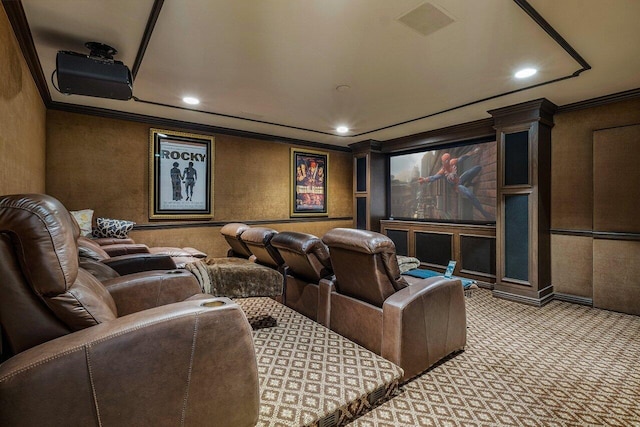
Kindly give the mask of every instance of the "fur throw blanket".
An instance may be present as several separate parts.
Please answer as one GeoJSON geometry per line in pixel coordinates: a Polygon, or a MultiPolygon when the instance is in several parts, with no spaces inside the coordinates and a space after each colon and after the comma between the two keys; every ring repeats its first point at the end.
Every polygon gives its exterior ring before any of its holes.
{"type": "Polygon", "coordinates": [[[415,268],[419,268],[421,262],[417,258],[413,257],[403,256],[397,256],[398,265],[401,273],[404,273],[415,268]]]}
{"type": "Polygon", "coordinates": [[[272,296],[283,295],[283,278],[282,274],[273,269],[245,259],[229,257],[230,258],[217,258],[201,260],[184,265],[186,269],[194,275],[200,284],[204,292],[216,296],[223,296],[233,298],[272,296]]]}

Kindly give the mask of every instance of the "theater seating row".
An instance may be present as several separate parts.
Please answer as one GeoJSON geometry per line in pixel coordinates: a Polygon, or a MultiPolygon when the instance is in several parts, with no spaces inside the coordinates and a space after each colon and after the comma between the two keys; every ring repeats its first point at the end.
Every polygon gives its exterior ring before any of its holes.
{"type": "MultiPolygon", "coordinates": [[[[240,307],[229,299],[203,294],[195,278],[184,270],[142,272],[100,280],[80,267],[78,253],[79,230],[68,211],[54,198],[43,195],[0,196],[0,329],[2,336],[0,382],[0,425],[33,425],[46,418],[51,425],[62,425],[70,418],[82,425],[104,424],[159,425],[168,420],[187,418],[191,425],[205,425],[213,419],[226,421],[220,425],[255,425],[259,408],[257,367],[250,326],[240,307]],[[222,386],[211,388],[212,381],[222,386]]],[[[333,229],[321,238],[305,234],[249,227],[234,234],[256,260],[282,268],[286,276],[285,304],[305,312],[322,324],[402,367],[407,380],[447,355],[464,347],[466,339],[465,303],[460,282],[435,278],[406,280],[400,276],[393,243],[385,236],[363,230],[333,229]]]]}
{"type": "Polygon", "coordinates": [[[0,426],[65,425],[187,425],[254,426],[258,420],[260,402],[256,359],[251,328],[241,308],[229,299],[203,294],[195,278],[184,270],[142,272],[101,281],[79,266],[78,247],[79,229],[70,214],[58,200],[46,195],[14,195],[0,197],[0,328],[2,337],[0,373],[0,426]]]}
{"type": "Polygon", "coordinates": [[[204,258],[208,255],[194,248],[154,247],[149,247],[143,244],[136,243],[130,238],[121,239],[109,238],[88,238],[80,235],[78,239],[79,255],[82,263],[82,267],[88,270],[101,279],[110,278],[133,273],[161,269],[170,269],[183,268],[187,264],[204,258]]]}
{"type": "Polygon", "coordinates": [[[234,223],[223,227],[222,232],[231,247],[228,255],[252,258],[282,270],[285,276],[284,304],[402,367],[405,372],[405,380],[413,377],[451,353],[463,349],[466,343],[466,315],[463,289],[460,281],[437,278],[421,279],[409,276],[401,276],[393,242],[388,237],[371,231],[341,228],[330,230],[322,238],[299,232],[281,232],[261,227],[252,228],[244,224],[234,223]]]}

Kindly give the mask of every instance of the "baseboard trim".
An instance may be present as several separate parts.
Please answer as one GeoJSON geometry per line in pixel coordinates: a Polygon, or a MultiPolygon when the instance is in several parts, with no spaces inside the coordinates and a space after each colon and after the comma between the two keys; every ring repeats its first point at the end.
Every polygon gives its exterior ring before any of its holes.
{"type": "Polygon", "coordinates": [[[477,281],[476,283],[479,288],[487,289],[489,290],[493,290],[496,284],[492,283],[480,281],[477,281]]]}
{"type": "Polygon", "coordinates": [[[551,293],[541,298],[534,298],[520,295],[493,289],[492,293],[494,297],[524,304],[541,307],[554,300],[592,307],[593,307],[593,300],[590,298],[555,292],[551,293]]]}
{"type": "Polygon", "coordinates": [[[568,294],[560,293],[555,292],[554,295],[554,300],[566,302],[593,307],[593,299],[591,298],[582,297],[568,294]]]}
{"type": "Polygon", "coordinates": [[[553,293],[548,294],[541,298],[534,298],[502,291],[497,290],[493,289],[492,293],[494,297],[511,301],[525,304],[534,306],[541,307],[553,300],[553,293]]]}

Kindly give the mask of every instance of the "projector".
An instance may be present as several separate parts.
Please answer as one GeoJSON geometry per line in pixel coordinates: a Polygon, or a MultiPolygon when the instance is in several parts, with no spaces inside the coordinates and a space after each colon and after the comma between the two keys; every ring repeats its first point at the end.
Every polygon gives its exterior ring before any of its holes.
{"type": "Polygon", "coordinates": [[[132,80],[129,68],[120,61],[113,60],[113,55],[118,52],[113,48],[107,45],[95,42],[89,42],[84,45],[92,51],[89,55],[68,51],[58,51],[56,59],[56,69],[58,84],[58,89],[61,93],[69,95],[74,94],[121,100],[129,100],[132,96],[132,80]]]}

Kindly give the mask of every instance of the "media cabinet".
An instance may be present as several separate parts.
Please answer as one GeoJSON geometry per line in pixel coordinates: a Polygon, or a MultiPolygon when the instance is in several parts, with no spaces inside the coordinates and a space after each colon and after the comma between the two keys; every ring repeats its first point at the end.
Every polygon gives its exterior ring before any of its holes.
{"type": "Polygon", "coordinates": [[[436,223],[417,221],[395,220],[380,220],[380,231],[394,241],[397,254],[415,257],[421,261],[421,266],[432,270],[444,272],[450,259],[457,262],[454,274],[459,276],[477,280],[479,286],[492,289],[496,279],[496,230],[494,225],[475,225],[436,223]]]}

